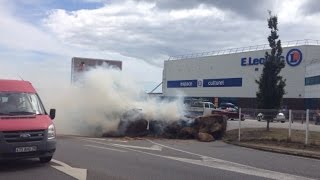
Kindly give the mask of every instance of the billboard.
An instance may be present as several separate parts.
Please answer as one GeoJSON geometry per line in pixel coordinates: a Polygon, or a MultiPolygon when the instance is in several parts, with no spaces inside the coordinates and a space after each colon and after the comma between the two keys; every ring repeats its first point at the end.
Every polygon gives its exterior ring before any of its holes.
{"type": "Polygon", "coordinates": [[[116,68],[122,70],[122,61],[110,60],[100,59],[88,58],[78,57],[74,57],[72,58],[71,69],[71,82],[72,84],[77,81],[78,81],[82,73],[88,70],[88,69],[103,65],[103,64],[107,64],[116,68]]]}

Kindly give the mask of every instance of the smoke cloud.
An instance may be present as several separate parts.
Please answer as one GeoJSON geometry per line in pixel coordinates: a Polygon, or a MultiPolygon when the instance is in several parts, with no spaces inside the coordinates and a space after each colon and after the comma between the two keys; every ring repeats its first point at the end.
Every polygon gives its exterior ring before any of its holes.
{"type": "Polygon", "coordinates": [[[82,75],[80,83],[68,86],[59,92],[50,92],[50,89],[46,89],[43,93],[51,107],[55,107],[57,110],[57,115],[55,121],[58,135],[59,134],[92,135],[100,135],[105,132],[116,131],[122,115],[127,111],[134,109],[141,109],[144,115],[148,119],[166,121],[176,121],[180,119],[184,116],[184,108],[182,99],[168,100],[162,100],[155,98],[149,98],[136,83],[134,79],[126,76],[119,70],[104,66],[91,69],[82,75]],[[60,95],[56,97],[49,96],[48,94],[58,94],[60,95]]]}

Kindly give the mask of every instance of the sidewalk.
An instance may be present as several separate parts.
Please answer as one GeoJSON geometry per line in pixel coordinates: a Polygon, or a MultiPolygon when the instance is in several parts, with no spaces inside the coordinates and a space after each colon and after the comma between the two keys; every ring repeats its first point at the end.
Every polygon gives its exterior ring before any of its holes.
{"type": "Polygon", "coordinates": [[[226,141],[224,141],[227,143],[240,146],[243,147],[251,148],[265,151],[274,152],[284,154],[299,156],[305,157],[309,158],[320,159],[320,152],[315,150],[316,151],[305,150],[301,149],[289,148],[285,147],[281,147],[274,145],[267,144],[269,145],[246,142],[226,141]]]}

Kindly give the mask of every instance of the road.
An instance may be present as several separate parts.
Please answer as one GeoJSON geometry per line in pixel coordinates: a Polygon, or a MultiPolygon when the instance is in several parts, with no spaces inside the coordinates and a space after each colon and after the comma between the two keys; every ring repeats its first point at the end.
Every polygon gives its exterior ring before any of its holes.
{"type": "Polygon", "coordinates": [[[28,160],[9,162],[2,162],[0,165],[0,179],[10,180],[13,179],[43,179],[50,180],[57,179],[61,180],[68,179],[73,179],[77,175],[79,179],[113,179],[118,180],[135,179],[139,180],[150,179],[182,179],[186,180],[190,179],[252,179],[256,180],[265,179],[320,179],[320,175],[319,170],[320,164],[319,160],[310,159],[255,150],[231,145],[218,141],[207,143],[203,143],[193,140],[135,139],[115,139],[93,138],[66,136],[58,137],[58,144],[57,151],[52,162],[48,164],[41,164],[36,160],[28,160]]]}

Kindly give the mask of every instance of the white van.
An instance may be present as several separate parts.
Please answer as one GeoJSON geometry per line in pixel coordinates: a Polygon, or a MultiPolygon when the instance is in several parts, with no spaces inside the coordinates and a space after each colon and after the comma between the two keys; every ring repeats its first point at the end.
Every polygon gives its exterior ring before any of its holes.
{"type": "Polygon", "coordinates": [[[215,105],[211,102],[193,102],[193,103],[189,105],[188,104],[186,108],[189,113],[193,115],[201,115],[203,116],[212,114],[212,110],[216,109],[215,105]]]}

